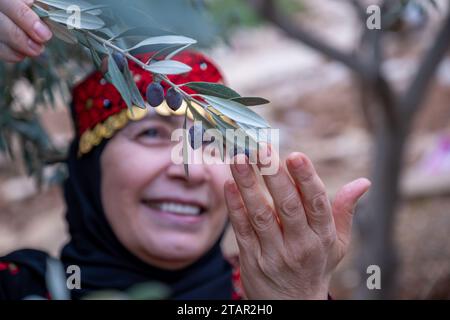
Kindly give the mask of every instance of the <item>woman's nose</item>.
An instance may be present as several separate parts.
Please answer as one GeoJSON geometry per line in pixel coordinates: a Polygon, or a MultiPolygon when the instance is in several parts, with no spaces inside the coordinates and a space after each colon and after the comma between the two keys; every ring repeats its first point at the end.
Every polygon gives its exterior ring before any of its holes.
{"type": "Polygon", "coordinates": [[[188,170],[189,176],[186,175],[185,169],[183,164],[171,164],[167,170],[167,174],[170,178],[175,179],[180,179],[184,180],[187,184],[194,185],[201,184],[207,182],[210,178],[210,174],[208,169],[206,165],[202,164],[188,164],[188,170]]]}

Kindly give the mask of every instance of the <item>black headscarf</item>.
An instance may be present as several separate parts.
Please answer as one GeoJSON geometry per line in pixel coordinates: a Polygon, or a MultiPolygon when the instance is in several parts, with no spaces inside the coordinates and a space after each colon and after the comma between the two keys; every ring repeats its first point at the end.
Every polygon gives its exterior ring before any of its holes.
{"type": "Polygon", "coordinates": [[[100,156],[107,143],[107,139],[87,154],[77,158],[78,142],[75,138],[70,148],[67,162],[69,174],[64,186],[64,193],[67,206],[67,218],[71,240],[62,250],[61,259],[64,265],[78,265],[81,270],[81,290],[72,289],[72,298],[79,298],[91,291],[110,289],[125,290],[136,284],[147,282],[158,282],[167,286],[171,292],[170,298],[177,299],[230,299],[232,292],[232,272],[230,264],[224,259],[220,245],[221,236],[214,246],[197,261],[184,269],[174,271],[166,270],[149,265],[132,254],[119,242],[107,220],[103,210],[100,194],[100,183],[101,179],[100,156]]]}

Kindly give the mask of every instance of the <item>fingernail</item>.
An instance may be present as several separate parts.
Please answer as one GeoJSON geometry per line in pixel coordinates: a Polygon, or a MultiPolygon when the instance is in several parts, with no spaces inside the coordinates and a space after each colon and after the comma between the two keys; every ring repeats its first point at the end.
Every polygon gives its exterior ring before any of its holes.
{"type": "Polygon", "coordinates": [[[303,166],[304,162],[303,158],[299,155],[295,155],[295,157],[291,158],[290,161],[293,168],[298,169],[303,166]]]}
{"type": "Polygon", "coordinates": [[[33,27],[35,32],[42,41],[49,41],[52,36],[52,34],[50,30],[45,24],[40,21],[36,21],[33,27]]]}
{"type": "Polygon", "coordinates": [[[239,174],[244,175],[248,173],[249,172],[249,168],[248,164],[244,163],[242,164],[235,164],[234,166],[236,170],[239,174]]]}
{"type": "Polygon", "coordinates": [[[237,173],[241,175],[243,175],[247,174],[249,170],[248,159],[245,154],[239,154],[234,157],[234,167],[237,173]]]}
{"type": "Polygon", "coordinates": [[[44,47],[42,45],[38,44],[32,40],[30,39],[28,39],[28,45],[31,50],[35,53],[38,54],[42,53],[44,47]]]}
{"type": "Polygon", "coordinates": [[[359,178],[350,183],[351,188],[352,187],[355,187],[361,185],[366,185],[368,190],[371,185],[371,181],[366,178],[359,178]]]}

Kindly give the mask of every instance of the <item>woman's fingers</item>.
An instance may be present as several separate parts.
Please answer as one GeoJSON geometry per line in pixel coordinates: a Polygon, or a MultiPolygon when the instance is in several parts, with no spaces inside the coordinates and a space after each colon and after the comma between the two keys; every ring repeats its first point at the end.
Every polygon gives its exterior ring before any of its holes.
{"type": "Polygon", "coordinates": [[[350,240],[353,215],[354,210],[358,200],[367,192],[370,187],[371,183],[368,179],[360,178],[342,187],[337,193],[333,203],[333,212],[336,228],[338,239],[341,246],[344,250],[348,245],[350,240]]]}
{"type": "MultiPolygon", "coordinates": [[[[44,43],[52,37],[51,31],[29,7],[34,2],[30,0],[0,0],[0,41],[14,51],[24,56],[38,56],[44,51],[44,43]]],[[[2,45],[0,56],[10,57],[11,53],[2,45]]],[[[16,61],[16,59],[10,59],[6,61],[16,61]]]]}
{"type": "Polygon", "coordinates": [[[23,30],[18,27],[6,16],[0,12],[0,41],[4,43],[14,50],[24,55],[29,56],[36,56],[42,53],[43,49],[44,49],[43,45],[37,43],[28,37],[23,30]]]}
{"type": "Polygon", "coordinates": [[[17,27],[27,34],[27,36],[36,42],[42,44],[46,42],[51,39],[52,35],[51,31],[41,20],[36,13],[29,7],[33,4],[34,0],[0,0],[0,12],[4,13],[17,27]]]}
{"type": "Polygon", "coordinates": [[[231,170],[235,181],[239,190],[247,211],[250,222],[259,240],[260,245],[263,252],[267,253],[273,257],[277,255],[282,247],[282,237],[280,228],[276,219],[276,215],[264,195],[258,182],[254,171],[245,155],[239,155],[234,158],[235,162],[231,166],[231,170]]]}
{"type": "Polygon", "coordinates": [[[335,229],[332,213],[331,206],[323,183],[317,174],[310,160],[303,153],[293,153],[288,157],[287,162],[288,170],[299,188],[303,205],[304,206],[308,223],[312,230],[323,240],[328,242],[333,240],[332,238],[335,234],[334,227],[335,229]]]}
{"type": "Polygon", "coordinates": [[[22,61],[25,57],[24,55],[19,53],[15,51],[5,44],[1,42],[0,43],[0,60],[7,62],[14,63],[16,63],[22,61]]]}
{"type": "Polygon", "coordinates": [[[270,145],[267,146],[268,154],[270,151],[270,159],[272,167],[278,168],[277,173],[263,176],[268,189],[273,199],[282,227],[285,241],[298,243],[299,239],[303,238],[308,234],[309,230],[308,224],[305,213],[298,190],[291,178],[289,176],[284,166],[280,161],[278,154],[271,149],[270,145]]]}
{"type": "Polygon", "coordinates": [[[251,253],[257,252],[258,244],[258,239],[249,220],[244,203],[242,199],[237,186],[234,181],[231,180],[226,182],[224,190],[225,194],[225,199],[229,214],[229,218],[233,228],[240,250],[245,250],[251,253]]]}

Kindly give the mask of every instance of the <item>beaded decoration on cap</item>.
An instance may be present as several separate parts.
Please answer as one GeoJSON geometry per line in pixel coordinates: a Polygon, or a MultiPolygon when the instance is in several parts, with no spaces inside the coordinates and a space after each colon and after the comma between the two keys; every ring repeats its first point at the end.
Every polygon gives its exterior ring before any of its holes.
{"type": "MultiPolygon", "coordinates": [[[[145,117],[151,107],[144,109],[133,106],[130,110],[114,86],[106,81],[100,71],[96,71],[86,78],[73,89],[73,108],[75,119],[76,133],[79,138],[79,156],[88,153],[104,139],[109,139],[119,130],[123,128],[129,121],[138,121],[145,117]]],[[[176,85],[197,81],[219,83],[224,83],[224,78],[212,61],[202,54],[194,51],[184,51],[172,58],[188,65],[193,69],[188,73],[179,75],[171,75],[167,77],[176,85]]],[[[145,98],[147,86],[153,82],[152,74],[144,70],[133,61],[129,61],[129,67],[141,95],[145,98]]],[[[178,110],[172,111],[165,102],[153,109],[161,116],[180,116],[186,113],[189,118],[194,119],[185,102],[178,110]]],[[[139,60],[145,62],[151,57],[152,53],[136,55],[139,60]]],[[[187,94],[195,94],[195,91],[187,87],[182,87],[187,94]]],[[[162,82],[165,94],[170,86],[162,82]]],[[[203,109],[195,107],[198,111],[203,113],[203,109]]]]}

